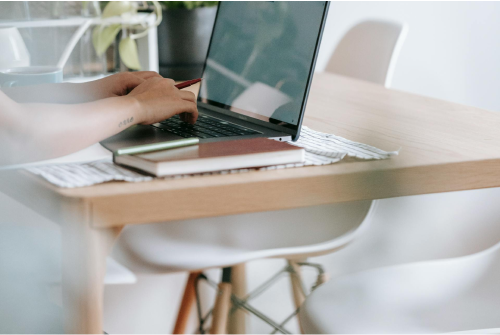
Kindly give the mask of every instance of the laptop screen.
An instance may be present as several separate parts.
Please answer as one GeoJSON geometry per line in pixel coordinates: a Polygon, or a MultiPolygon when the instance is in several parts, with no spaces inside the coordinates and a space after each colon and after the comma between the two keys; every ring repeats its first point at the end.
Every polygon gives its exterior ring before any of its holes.
{"type": "Polygon", "coordinates": [[[326,2],[270,2],[245,1],[241,2],[220,2],[205,66],[199,97],[202,102],[263,121],[293,129],[297,129],[304,108],[327,7],[326,2]]]}

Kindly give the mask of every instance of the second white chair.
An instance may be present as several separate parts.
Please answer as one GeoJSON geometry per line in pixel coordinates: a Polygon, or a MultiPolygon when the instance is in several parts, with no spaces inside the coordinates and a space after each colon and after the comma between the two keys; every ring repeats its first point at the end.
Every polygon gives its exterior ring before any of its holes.
{"type": "Polygon", "coordinates": [[[395,22],[383,20],[365,20],[355,25],[345,34],[336,47],[326,67],[325,71],[382,84],[388,88],[391,84],[397,60],[408,32],[408,25],[404,23],[395,22]]]}
{"type": "Polygon", "coordinates": [[[304,332],[311,334],[326,333],[436,333],[466,331],[473,333],[498,333],[500,322],[498,315],[500,308],[500,290],[498,286],[500,279],[500,243],[484,251],[473,255],[450,259],[416,263],[376,269],[340,277],[319,288],[307,299],[300,312],[304,332]]]}

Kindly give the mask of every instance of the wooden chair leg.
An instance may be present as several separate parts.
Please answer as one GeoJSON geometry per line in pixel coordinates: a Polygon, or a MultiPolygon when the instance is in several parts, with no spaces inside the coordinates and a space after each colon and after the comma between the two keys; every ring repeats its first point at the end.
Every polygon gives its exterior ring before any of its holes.
{"type": "Polygon", "coordinates": [[[227,330],[228,316],[231,305],[230,301],[232,288],[230,283],[219,283],[219,289],[220,291],[217,297],[213,312],[213,318],[212,323],[211,334],[226,334],[227,330]]]}
{"type": "MultiPolygon", "coordinates": [[[[243,263],[232,267],[231,275],[232,293],[235,296],[242,299],[247,295],[247,290],[245,264],[243,263]]],[[[246,334],[246,311],[240,308],[233,313],[229,315],[228,332],[230,334],[246,334]]]]}
{"type": "Polygon", "coordinates": [[[189,274],[189,276],[185,288],[180,307],[178,313],[174,329],[172,334],[185,334],[187,324],[193,304],[195,301],[195,282],[197,277],[199,276],[200,272],[193,272],[189,274]]]}
{"type": "Polygon", "coordinates": [[[216,297],[216,300],[213,311],[212,322],[211,334],[226,334],[227,332],[228,317],[231,305],[231,296],[232,292],[231,277],[231,268],[223,268],[223,279],[219,286],[219,291],[216,297]]]}
{"type": "MultiPolygon", "coordinates": [[[[290,275],[292,290],[295,306],[298,309],[304,302],[306,297],[304,292],[300,266],[298,265],[296,261],[288,260],[288,264],[292,267],[294,271],[290,275]]],[[[302,326],[299,318],[298,320],[299,326],[302,334],[303,332],[304,334],[302,326]]]]}

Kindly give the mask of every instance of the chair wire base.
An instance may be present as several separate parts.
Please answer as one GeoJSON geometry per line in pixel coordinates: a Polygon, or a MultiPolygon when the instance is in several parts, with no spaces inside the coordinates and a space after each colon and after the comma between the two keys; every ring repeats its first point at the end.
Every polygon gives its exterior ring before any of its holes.
{"type": "MultiPolygon", "coordinates": [[[[279,332],[283,334],[291,334],[284,326],[299,313],[300,307],[295,310],[280,323],[275,321],[254,307],[249,304],[249,301],[255,298],[263,293],[281,278],[285,275],[295,275],[299,279],[301,288],[305,296],[307,295],[303,282],[299,276],[291,265],[287,265],[243,298],[239,298],[233,294],[231,296],[232,307],[230,311],[230,315],[238,309],[242,309],[257,317],[269,325],[274,329],[271,334],[275,334],[279,332]]],[[[217,283],[207,277],[204,273],[200,273],[195,282],[195,291],[197,311],[199,322],[198,330],[200,334],[206,334],[209,330],[205,327],[213,313],[213,307],[203,316],[199,291],[199,284],[200,280],[204,281],[211,287],[218,291],[217,293],[220,294],[217,283]]],[[[311,287],[310,292],[326,281],[326,275],[322,265],[305,262],[301,262],[296,264],[302,267],[311,267],[317,271],[317,279],[314,285],[311,287]]]]}

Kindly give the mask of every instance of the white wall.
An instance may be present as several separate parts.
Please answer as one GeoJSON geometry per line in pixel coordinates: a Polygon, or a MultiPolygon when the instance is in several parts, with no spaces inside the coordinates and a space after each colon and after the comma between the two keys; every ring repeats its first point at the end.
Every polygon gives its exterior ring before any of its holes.
{"type": "Polygon", "coordinates": [[[500,2],[375,2],[332,2],[319,56],[317,70],[323,70],[333,49],[345,31],[354,24],[366,18],[380,18],[408,22],[410,30],[397,64],[392,84],[393,88],[496,111],[500,111],[500,95],[498,91],[500,84],[500,2]]]}

